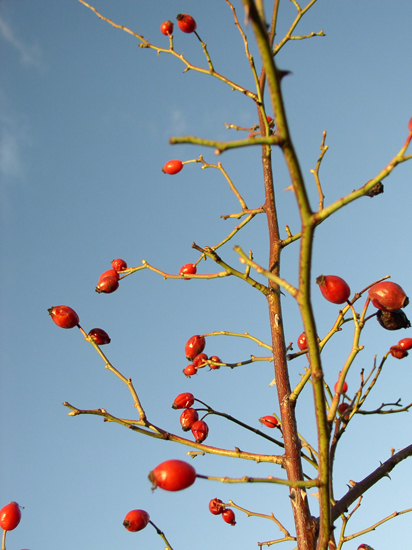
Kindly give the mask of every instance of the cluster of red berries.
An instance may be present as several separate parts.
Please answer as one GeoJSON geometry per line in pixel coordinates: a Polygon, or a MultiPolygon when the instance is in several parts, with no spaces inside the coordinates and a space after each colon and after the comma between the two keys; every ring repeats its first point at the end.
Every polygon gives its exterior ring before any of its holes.
{"type": "Polygon", "coordinates": [[[205,347],[206,343],[204,336],[194,335],[187,342],[185,346],[185,352],[186,358],[192,362],[183,369],[183,373],[188,377],[196,374],[198,369],[206,366],[207,364],[212,369],[219,369],[221,361],[218,356],[212,356],[209,358],[203,351],[205,347]]]}
{"type": "Polygon", "coordinates": [[[112,261],[112,269],[108,270],[101,274],[99,278],[98,283],[95,290],[99,293],[112,293],[118,289],[119,285],[119,274],[127,269],[127,264],[124,260],[120,259],[116,259],[112,261]]]}
{"type": "MultiPolygon", "coordinates": [[[[79,318],[76,312],[68,306],[61,305],[49,308],[48,311],[55,324],[61,328],[70,329],[76,326],[80,327],[79,322],[79,318]]],[[[99,328],[94,328],[89,331],[88,336],[92,338],[97,345],[104,345],[109,344],[111,340],[107,332],[99,328]]]]}
{"type": "Polygon", "coordinates": [[[209,508],[210,512],[214,515],[222,515],[223,520],[227,523],[233,526],[236,524],[235,515],[232,509],[226,507],[220,499],[214,497],[209,503],[209,508]]]}
{"type": "Polygon", "coordinates": [[[408,352],[412,347],[412,338],[404,338],[399,341],[397,345],[391,346],[390,351],[391,355],[396,358],[401,359],[407,356],[408,356],[408,352]]]}
{"type": "MultiPolygon", "coordinates": [[[[192,33],[196,30],[197,26],[196,22],[193,17],[187,14],[183,14],[179,13],[176,17],[178,26],[181,31],[188,34],[192,33]]],[[[163,35],[172,35],[174,26],[173,21],[167,20],[161,24],[160,29],[163,35]]]]}
{"type": "Polygon", "coordinates": [[[192,393],[182,393],[177,396],[172,405],[172,408],[176,410],[180,409],[184,409],[181,414],[180,421],[183,431],[187,431],[191,430],[196,442],[197,443],[201,443],[206,440],[209,432],[208,425],[203,420],[199,420],[198,411],[191,407],[193,406],[195,399],[192,393]]]}

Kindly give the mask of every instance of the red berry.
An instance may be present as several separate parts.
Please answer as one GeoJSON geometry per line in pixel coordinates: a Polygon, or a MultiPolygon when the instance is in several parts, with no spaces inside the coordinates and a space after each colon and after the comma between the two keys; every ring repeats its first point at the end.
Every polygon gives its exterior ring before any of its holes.
{"type": "Polygon", "coordinates": [[[185,348],[185,352],[186,358],[190,361],[194,359],[198,355],[203,352],[204,348],[205,348],[206,342],[204,337],[199,335],[193,335],[187,342],[185,348]]]}
{"type": "Polygon", "coordinates": [[[174,401],[172,405],[172,408],[176,410],[177,409],[186,409],[190,407],[194,404],[195,399],[192,393],[186,392],[187,393],[182,393],[177,396],[174,401]]]}
{"type": "MultiPolygon", "coordinates": [[[[197,270],[197,269],[196,265],[192,264],[189,263],[182,266],[179,272],[180,275],[186,274],[196,274],[197,270]]],[[[190,278],[189,277],[185,277],[186,280],[190,280],[190,278]]]]}
{"type": "Polygon", "coordinates": [[[204,353],[202,353],[198,355],[193,359],[193,365],[196,369],[202,365],[204,365],[208,359],[208,356],[204,353]]]}
{"type": "Polygon", "coordinates": [[[163,168],[162,169],[163,172],[167,174],[172,175],[179,173],[183,168],[183,163],[179,160],[172,160],[168,162],[167,162],[163,168]]]}
{"type": "Polygon", "coordinates": [[[193,364],[189,364],[183,369],[183,373],[189,378],[194,375],[197,374],[197,370],[195,366],[193,364]]]}
{"type": "Polygon", "coordinates": [[[233,526],[236,524],[235,517],[235,515],[232,509],[228,508],[226,508],[222,513],[222,517],[225,522],[233,526]]]}
{"type": "Polygon", "coordinates": [[[215,498],[209,501],[209,508],[210,512],[214,515],[220,515],[225,509],[225,508],[222,501],[217,498],[215,498]]]}
{"type": "Polygon", "coordinates": [[[116,272],[120,272],[126,270],[127,268],[127,263],[123,260],[119,258],[120,259],[116,259],[111,262],[112,267],[116,272]]]}
{"type": "Polygon", "coordinates": [[[335,304],[341,304],[347,301],[350,295],[350,289],[347,283],[341,278],[337,276],[333,275],[320,275],[316,280],[316,282],[319,286],[321,292],[325,299],[335,304]]]}
{"type": "Polygon", "coordinates": [[[373,548],[366,544],[361,544],[358,548],[357,550],[373,550],[373,548]]]}
{"type": "Polygon", "coordinates": [[[392,346],[390,349],[390,354],[394,357],[398,359],[402,359],[407,356],[408,356],[408,352],[406,350],[402,349],[398,346],[392,346]]]}
{"type": "Polygon", "coordinates": [[[79,318],[77,314],[73,309],[68,306],[61,305],[59,306],[55,306],[48,309],[49,314],[56,325],[62,328],[69,329],[74,327],[79,324],[79,318]]]}
{"type": "MultiPolygon", "coordinates": [[[[346,381],[345,381],[342,388],[341,392],[342,394],[346,393],[348,389],[348,385],[346,381]]],[[[337,382],[334,387],[335,394],[336,392],[337,394],[337,390],[338,384],[340,382],[337,382]]]]}
{"type": "MultiPolygon", "coordinates": [[[[211,356],[209,359],[215,363],[221,363],[221,361],[219,357],[217,356],[211,356]]],[[[219,369],[220,367],[220,365],[214,364],[209,364],[209,367],[212,369],[219,369]]]]}
{"type": "Polygon", "coordinates": [[[401,339],[398,343],[398,347],[403,350],[410,350],[412,347],[412,338],[403,338],[405,339],[401,339]]]}
{"type": "Polygon", "coordinates": [[[189,431],[194,423],[198,420],[199,416],[197,411],[192,408],[188,408],[182,411],[180,418],[180,421],[183,431],[189,431]]]}
{"type": "Polygon", "coordinates": [[[385,311],[393,311],[408,306],[409,300],[402,288],[398,285],[390,281],[382,281],[374,285],[369,289],[368,294],[372,303],[377,309],[385,311]]]}
{"type": "Polygon", "coordinates": [[[150,517],[146,511],[137,509],[129,512],[125,517],[123,524],[125,528],[129,531],[134,532],[140,531],[146,527],[149,521],[150,517]]]}
{"type": "Polygon", "coordinates": [[[201,443],[207,438],[209,431],[208,425],[203,421],[201,420],[197,420],[199,421],[194,422],[191,428],[192,433],[195,439],[196,443],[201,443]]]}
{"type": "Polygon", "coordinates": [[[171,35],[173,32],[174,25],[172,21],[168,20],[164,22],[163,22],[160,27],[161,32],[165,35],[171,35]]]}
{"type": "Polygon", "coordinates": [[[262,424],[269,428],[274,428],[278,425],[278,421],[274,416],[266,415],[268,416],[261,417],[259,420],[262,424]]]}
{"type": "Polygon", "coordinates": [[[180,460],[169,460],[162,463],[152,470],[149,475],[149,479],[152,483],[153,489],[157,487],[170,491],[178,491],[186,488],[190,486],[195,482],[196,476],[196,470],[189,464],[180,460]]]}
{"type": "Polygon", "coordinates": [[[89,336],[94,340],[97,345],[104,345],[108,344],[112,341],[111,340],[108,334],[102,329],[98,328],[94,328],[89,331],[88,336],[89,336]]]}
{"type": "Polygon", "coordinates": [[[109,276],[115,277],[118,281],[119,278],[119,275],[116,269],[112,268],[112,269],[106,271],[101,274],[98,281],[100,283],[101,280],[106,277],[109,276]]]}
{"type": "Polygon", "coordinates": [[[300,350],[302,351],[307,349],[306,334],[303,332],[299,337],[297,341],[297,344],[300,350]]]}
{"type": "Polygon", "coordinates": [[[21,511],[19,506],[15,501],[11,502],[0,510],[0,526],[3,530],[8,531],[14,530],[19,524],[21,519],[21,511]]]}
{"type": "MultiPolygon", "coordinates": [[[[341,415],[345,415],[344,414],[350,406],[348,403],[340,403],[338,407],[338,411],[339,411],[341,415]]],[[[346,414],[345,419],[347,419],[349,415],[347,415],[346,414]]]]}
{"type": "Polygon", "coordinates": [[[96,287],[95,291],[99,293],[112,293],[117,290],[119,286],[119,282],[117,277],[112,276],[106,276],[99,280],[99,282],[97,286],[96,287]]]}
{"type": "Polygon", "coordinates": [[[186,33],[191,33],[195,31],[197,27],[196,21],[195,21],[193,17],[187,14],[178,14],[176,18],[178,22],[179,29],[186,33]]]}

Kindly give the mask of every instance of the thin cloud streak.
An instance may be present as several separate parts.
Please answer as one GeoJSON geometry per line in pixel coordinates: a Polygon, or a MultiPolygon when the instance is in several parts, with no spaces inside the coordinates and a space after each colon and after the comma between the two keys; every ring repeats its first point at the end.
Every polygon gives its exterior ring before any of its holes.
{"type": "Polygon", "coordinates": [[[27,66],[32,66],[43,72],[47,69],[44,59],[43,53],[40,47],[36,45],[28,45],[26,44],[18,38],[13,30],[4,20],[0,15],[0,36],[20,53],[20,58],[22,63],[27,66]]]}

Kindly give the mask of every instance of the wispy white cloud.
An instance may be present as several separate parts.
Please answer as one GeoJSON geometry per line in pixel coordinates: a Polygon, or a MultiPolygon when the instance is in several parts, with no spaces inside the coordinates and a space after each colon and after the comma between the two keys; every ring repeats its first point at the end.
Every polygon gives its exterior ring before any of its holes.
{"type": "Polygon", "coordinates": [[[29,141],[26,125],[14,112],[4,93],[0,89],[0,174],[1,178],[4,183],[17,180],[22,181],[25,177],[25,172],[24,153],[29,145],[29,141]]]}
{"type": "Polygon", "coordinates": [[[40,47],[34,44],[32,45],[27,44],[17,36],[10,25],[0,16],[0,34],[1,38],[17,50],[20,55],[20,59],[23,64],[27,66],[32,66],[44,72],[47,69],[43,53],[40,47]]]}

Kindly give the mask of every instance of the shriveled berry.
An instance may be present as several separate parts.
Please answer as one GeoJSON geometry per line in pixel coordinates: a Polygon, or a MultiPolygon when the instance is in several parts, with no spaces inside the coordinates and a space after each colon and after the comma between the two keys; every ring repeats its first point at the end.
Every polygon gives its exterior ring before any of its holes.
{"type": "Polygon", "coordinates": [[[176,18],[178,22],[179,29],[186,33],[191,33],[195,31],[197,27],[196,21],[195,21],[193,17],[187,14],[183,14],[179,13],[176,18]]]}
{"type": "Polygon", "coordinates": [[[107,276],[100,279],[97,286],[96,287],[95,291],[98,293],[112,293],[116,291],[119,287],[119,282],[118,277],[112,276],[107,276]]]}
{"type": "Polygon", "coordinates": [[[273,416],[268,415],[260,418],[259,419],[260,422],[264,425],[269,428],[275,428],[278,424],[278,420],[273,416]]]}
{"type": "Polygon", "coordinates": [[[55,306],[48,309],[49,314],[56,325],[62,328],[69,329],[74,327],[79,324],[79,318],[77,314],[73,309],[68,306],[61,305],[59,306],[55,306]]]}
{"type": "Polygon", "coordinates": [[[113,270],[117,271],[115,272],[120,272],[126,270],[127,268],[127,263],[122,259],[119,258],[114,260],[111,263],[113,270]]]}
{"type": "Polygon", "coordinates": [[[393,311],[388,311],[378,310],[376,318],[381,326],[387,330],[398,330],[402,328],[408,328],[412,326],[409,320],[401,309],[393,311]]]}
{"type": "Polygon", "coordinates": [[[215,498],[209,501],[209,508],[210,512],[214,515],[220,515],[225,509],[225,508],[223,503],[221,499],[215,498]]]}
{"type": "Polygon", "coordinates": [[[160,27],[161,32],[165,35],[171,35],[173,32],[174,25],[172,21],[168,20],[164,22],[163,22],[160,27]]]}
{"type": "Polygon", "coordinates": [[[350,289],[348,285],[341,277],[333,275],[320,275],[316,280],[316,282],[319,286],[321,292],[325,299],[335,304],[341,304],[345,302],[349,299],[350,295],[350,289]]]}
{"type": "Polygon", "coordinates": [[[372,303],[377,309],[385,311],[392,311],[407,307],[409,300],[404,291],[399,285],[390,281],[381,281],[370,288],[368,292],[369,297],[372,303]]]}
{"type": "Polygon", "coordinates": [[[198,411],[192,408],[188,408],[184,410],[183,410],[180,417],[180,421],[182,428],[183,431],[189,431],[194,423],[199,419],[198,411]]]}
{"type": "Polygon", "coordinates": [[[137,509],[138,510],[133,510],[128,513],[125,517],[123,524],[126,529],[131,532],[136,532],[141,530],[145,528],[150,520],[150,516],[146,511],[137,509]]]}
{"type": "Polygon", "coordinates": [[[235,515],[232,509],[228,508],[226,508],[222,513],[222,517],[225,522],[233,526],[236,524],[235,517],[235,515]]]}
{"type": "Polygon", "coordinates": [[[168,491],[177,491],[182,490],[192,485],[196,479],[196,470],[189,464],[180,460],[169,460],[160,464],[149,473],[149,479],[152,483],[152,487],[153,491],[157,486],[168,491]]]}
{"type": "Polygon", "coordinates": [[[195,439],[196,443],[201,443],[207,438],[209,431],[208,425],[202,420],[197,420],[199,421],[194,422],[191,428],[192,433],[195,439]]]}
{"type": "Polygon", "coordinates": [[[179,160],[171,160],[166,163],[162,169],[163,172],[167,174],[172,175],[179,173],[183,168],[183,163],[179,160]]]}
{"type": "Polygon", "coordinates": [[[398,359],[402,359],[407,356],[408,356],[408,352],[406,350],[402,349],[398,346],[392,346],[390,349],[390,354],[394,357],[398,359]]]}
{"type": "MultiPolygon", "coordinates": [[[[179,272],[180,275],[191,275],[196,274],[197,270],[197,268],[195,264],[190,264],[190,263],[183,266],[182,266],[179,272]]],[[[186,280],[190,280],[190,277],[185,277],[186,280]]]]}
{"type": "Polygon", "coordinates": [[[195,366],[193,364],[189,364],[183,369],[183,373],[188,377],[190,377],[196,374],[197,374],[197,370],[195,366]]]}
{"type": "Polygon", "coordinates": [[[174,401],[172,405],[172,408],[176,410],[177,409],[186,409],[190,407],[194,404],[195,399],[192,393],[186,392],[187,393],[182,393],[177,396],[174,401]]]}
{"type": "Polygon", "coordinates": [[[111,340],[109,336],[103,329],[98,328],[94,328],[89,331],[88,336],[89,336],[94,340],[97,345],[104,345],[108,344],[112,341],[111,340]]]}
{"type": "Polygon", "coordinates": [[[204,348],[205,348],[206,342],[204,337],[199,335],[193,335],[187,342],[185,346],[185,353],[187,360],[191,361],[198,355],[203,352],[204,348]]]}
{"type": "Polygon", "coordinates": [[[205,364],[208,359],[208,356],[204,353],[202,353],[198,355],[193,359],[193,366],[196,368],[200,367],[200,366],[205,364]]]}

